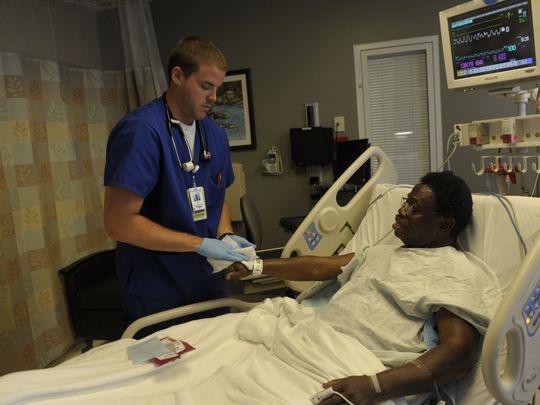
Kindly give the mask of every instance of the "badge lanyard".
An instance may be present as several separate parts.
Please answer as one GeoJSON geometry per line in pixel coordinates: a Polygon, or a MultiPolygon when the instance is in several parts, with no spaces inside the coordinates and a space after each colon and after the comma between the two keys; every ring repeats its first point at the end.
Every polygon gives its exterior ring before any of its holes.
{"type": "MultiPolygon", "coordinates": [[[[167,122],[167,127],[177,161],[183,171],[192,173],[192,187],[187,189],[187,195],[189,200],[194,221],[198,221],[207,219],[207,213],[204,190],[203,186],[197,186],[195,173],[199,170],[199,165],[194,162],[194,154],[185,134],[181,126],[179,121],[172,118],[164,94],[163,98],[165,107],[167,122]],[[173,125],[177,127],[187,147],[190,159],[188,162],[183,163],[181,162],[173,135],[172,130],[173,125]]],[[[206,146],[204,142],[202,134],[198,124],[196,124],[195,138],[198,132],[201,140],[201,144],[203,148],[203,160],[210,160],[211,156],[210,152],[206,150],[206,146]]]]}
{"type": "MultiPolygon", "coordinates": [[[[187,189],[188,198],[190,202],[193,217],[194,221],[198,221],[202,220],[207,219],[207,214],[204,190],[203,186],[197,186],[195,173],[199,170],[199,165],[193,163],[193,152],[189,143],[182,129],[180,128],[187,147],[190,158],[190,163],[194,166],[190,171],[192,175],[192,187],[187,189]]],[[[198,136],[201,136],[200,132],[198,136]]]]}

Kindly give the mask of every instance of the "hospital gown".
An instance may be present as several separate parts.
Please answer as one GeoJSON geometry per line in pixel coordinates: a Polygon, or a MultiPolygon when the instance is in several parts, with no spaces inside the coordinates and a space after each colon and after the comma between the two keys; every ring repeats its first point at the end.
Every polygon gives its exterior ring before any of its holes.
{"type": "Polygon", "coordinates": [[[350,275],[350,279],[333,297],[320,316],[336,330],[356,338],[369,349],[387,366],[396,367],[415,358],[427,349],[422,336],[423,324],[441,308],[446,309],[472,324],[480,333],[484,333],[500,301],[501,293],[496,275],[484,264],[470,256],[451,247],[413,249],[385,245],[368,248],[354,257],[359,263],[350,275]]]}

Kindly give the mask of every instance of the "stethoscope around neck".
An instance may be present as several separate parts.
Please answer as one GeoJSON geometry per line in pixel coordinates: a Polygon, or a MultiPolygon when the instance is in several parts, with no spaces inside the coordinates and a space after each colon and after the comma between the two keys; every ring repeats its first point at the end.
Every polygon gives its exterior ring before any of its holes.
{"type": "MultiPolygon", "coordinates": [[[[193,162],[193,152],[182,128],[180,121],[173,118],[168,106],[165,95],[163,95],[163,99],[165,108],[167,125],[168,132],[171,139],[177,162],[182,169],[187,172],[192,172],[194,175],[199,169],[199,165],[193,162]],[[172,130],[173,126],[177,127],[181,134],[186,144],[190,158],[189,162],[181,162],[173,135],[172,130]]],[[[196,125],[196,132],[199,132],[199,136],[201,147],[201,154],[200,159],[203,161],[210,161],[212,156],[211,152],[207,149],[205,139],[203,135],[201,127],[199,125],[198,121],[195,121],[196,125]]]]}

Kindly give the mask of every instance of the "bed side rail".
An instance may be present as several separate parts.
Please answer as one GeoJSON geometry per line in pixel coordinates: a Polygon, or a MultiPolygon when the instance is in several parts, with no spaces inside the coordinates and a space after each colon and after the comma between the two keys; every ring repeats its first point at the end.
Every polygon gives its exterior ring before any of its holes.
{"type": "Polygon", "coordinates": [[[164,321],[205,311],[220,308],[228,307],[242,311],[247,311],[260,303],[254,302],[248,302],[233,298],[219,298],[221,299],[210,300],[175,308],[146,316],[135,321],[129,325],[120,338],[132,338],[137,332],[145,327],[160,323],[164,321]]]}
{"type": "MultiPolygon", "coordinates": [[[[395,167],[388,157],[380,148],[372,146],[365,151],[333,184],[310,212],[289,240],[280,256],[285,257],[305,255],[315,255],[320,256],[337,254],[345,247],[356,231],[367,209],[374,186],[380,183],[388,183],[395,184],[397,180],[397,172],[395,167]],[[370,179],[345,206],[340,206],[337,201],[337,193],[357,170],[371,158],[375,158],[378,164],[377,169],[372,175],[370,179]]],[[[307,282],[285,281],[288,287],[300,292],[308,288],[313,282],[307,282]]]]}
{"type": "Polygon", "coordinates": [[[484,340],[481,359],[483,376],[487,387],[493,396],[499,401],[505,404],[530,404],[540,383],[540,310],[538,306],[540,299],[540,239],[538,237],[532,250],[527,254],[489,326],[484,340]],[[507,358],[504,370],[501,374],[499,360],[499,352],[503,349],[505,337],[507,345],[507,358]]]}

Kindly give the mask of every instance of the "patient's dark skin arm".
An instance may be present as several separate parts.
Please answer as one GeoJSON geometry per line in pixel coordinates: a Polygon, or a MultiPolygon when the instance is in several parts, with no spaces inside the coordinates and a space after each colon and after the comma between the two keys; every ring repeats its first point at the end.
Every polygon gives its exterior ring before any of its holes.
{"type": "MultiPolygon", "coordinates": [[[[381,394],[376,394],[368,376],[354,376],[333,380],[323,384],[324,389],[330,387],[346,396],[353,404],[375,404],[388,399],[402,397],[407,395],[434,391],[432,375],[439,388],[447,383],[463,376],[471,369],[478,355],[478,349],[479,334],[472,325],[445,309],[440,309],[436,314],[436,319],[440,344],[417,358],[428,368],[429,372],[419,364],[412,362],[396,368],[386,370],[377,374],[381,389],[381,394]]],[[[342,398],[335,395],[320,403],[324,405],[343,404],[342,398]]]]}
{"type": "MultiPolygon", "coordinates": [[[[278,277],[285,280],[304,281],[317,281],[333,279],[342,273],[341,267],[345,266],[352,258],[355,255],[351,253],[345,255],[324,257],[314,256],[300,256],[288,258],[266,259],[263,262],[263,274],[278,277]]],[[[234,263],[231,267],[232,271],[227,274],[227,279],[241,278],[252,274],[245,266],[240,263],[234,263]]]]}

